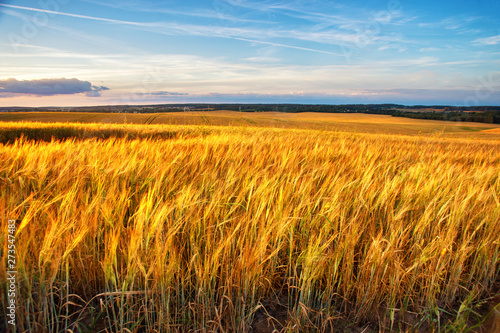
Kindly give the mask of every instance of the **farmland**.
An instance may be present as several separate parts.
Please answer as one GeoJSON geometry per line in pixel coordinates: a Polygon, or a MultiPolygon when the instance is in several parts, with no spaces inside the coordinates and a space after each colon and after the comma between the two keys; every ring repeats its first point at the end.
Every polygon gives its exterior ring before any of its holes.
{"type": "Polygon", "coordinates": [[[187,112],[152,113],[143,114],[125,113],[62,112],[6,112],[0,113],[0,122],[40,122],[44,123],[61,122],[115,124],[149,124],[198,125],[244,127],[258,127],[279,128],[312,129],[326,131],[333,131],[380,134],[426,135],[438,135],[447,137],[482,138],[489,140],[499,139],[498,132],[500,125],[494,124],[459,122],[433,121],[377,115],[356,113],[316,113],[252,112],[218,111],[205,112],[197,111],[189,111],[187,112]]]}
{"type": "MultiPolygon", "coordinates": [[[[149,114],[47,113],[0,113],[0,222],[2,230],[8,230],[7,220],[16,219],[17,315],[19,331],[146,332],[226,331],[255,332],[289,331],[293,332],[462,331],[475,325],[475,329],[496,327],[495,310],[500,294],[500,125],[430,121],[366,114],[252,113],[216,111],[149,114]]],[[[7,233],[1,233],[3,247],[1,277],[7,276],[7,233]]]]}

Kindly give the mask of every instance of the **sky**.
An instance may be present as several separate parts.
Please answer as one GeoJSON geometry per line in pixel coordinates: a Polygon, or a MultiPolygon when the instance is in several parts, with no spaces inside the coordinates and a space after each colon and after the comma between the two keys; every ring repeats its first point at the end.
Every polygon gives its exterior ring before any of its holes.
{"type": "Polygon", "coordinates": [[[358,1],[298,0],[292,1],[202,0],[80,0],[0,0],[0,106],[72,106],[128,104],[197,103],[273,103],[348,104],[393,103],[411,105],[451,105],[455,106],[500,105],[500,0],[372,0],[358,1]]]}

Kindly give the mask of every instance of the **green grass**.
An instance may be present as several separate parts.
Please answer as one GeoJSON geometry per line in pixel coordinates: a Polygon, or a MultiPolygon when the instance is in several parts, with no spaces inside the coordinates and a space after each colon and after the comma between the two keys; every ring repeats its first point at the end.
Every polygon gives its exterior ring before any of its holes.
{"type": "Polygon", "coordinates": [[[478,132],[484,129],[485,128],[479,127],[475,127],[461,126],[460,129],[467,131],[478,132]]]}

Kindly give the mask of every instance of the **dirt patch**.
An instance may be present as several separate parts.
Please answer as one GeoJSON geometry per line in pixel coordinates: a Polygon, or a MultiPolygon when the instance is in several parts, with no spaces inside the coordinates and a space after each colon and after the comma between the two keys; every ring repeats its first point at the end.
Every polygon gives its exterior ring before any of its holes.
{"type": "Polygon", "coordinates": [[[489,303],[488,308],[485,319],[482,325],[477,329],[473,331],[476,333],[483,333],[500,332],[500,295],[496,297],[489,303]]]}
{"type": "Polygon", "coordinates": [[[250,333],[266,333],[281,332],[286,326],[289,319],[289,315],[288,311],[286,307],[281,300],[277,298],[262,301],[261,306],[256,312],[252,323],[250,333]]]}

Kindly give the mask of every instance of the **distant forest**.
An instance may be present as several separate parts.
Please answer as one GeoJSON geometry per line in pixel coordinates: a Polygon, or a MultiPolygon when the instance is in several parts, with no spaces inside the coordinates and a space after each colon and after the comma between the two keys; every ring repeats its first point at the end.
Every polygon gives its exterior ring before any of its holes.
{"type": "Polygon", "coordinates": [[[1,107],[0,112],[26,112],[61,111],[94,112],[147,113],[170,112],[227,110],[247,112],[261,112],[270,111],[290,113],[307,112],[342,113],[356,113],[379,114],[420,119],[489,123],[500,124],[500,106],[483,106],[459,107],[438,105],[430,106],[419,105],[409,106],[394,104],[347,104],[343,105],[307,104],[219,104],[195,103],[193,104],[173,104],[130,106],[132,105],[121,105],[86,107],[59,108],[55,107],[26,108],[20,107],[1,107]]]}

